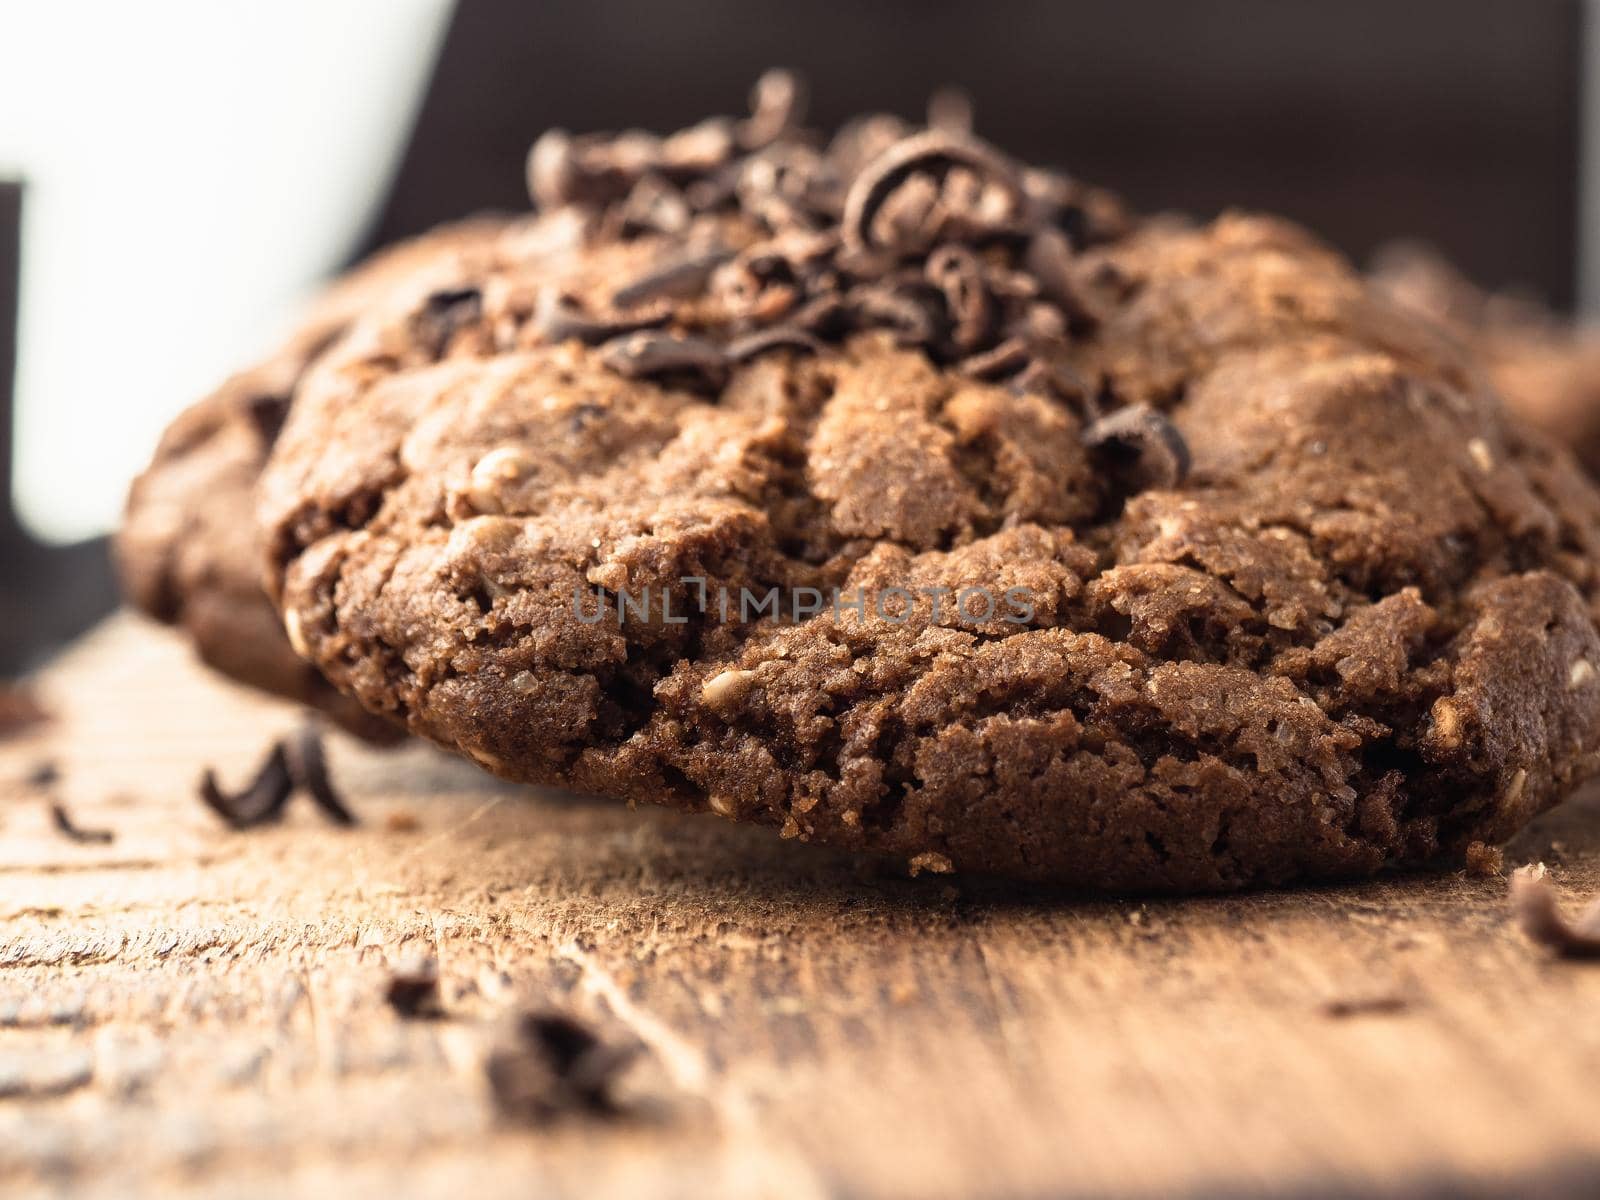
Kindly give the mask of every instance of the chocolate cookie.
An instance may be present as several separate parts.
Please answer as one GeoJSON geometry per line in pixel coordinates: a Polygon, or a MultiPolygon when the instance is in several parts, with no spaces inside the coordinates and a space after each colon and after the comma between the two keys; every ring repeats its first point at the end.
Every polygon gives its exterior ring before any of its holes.
{"type": "Polygon", "coordinates": [[[1102,889],[1206,889],[1345,876],[1453,855],[1508,834],[1595,769],[1600,729],[1595,553],[1600,500],[1565,454],[1513,423],[1452,340],[1380,299],[1339,257],[1287,223],[1233,214],[1204,227],[1132,220],[1104,193],[1010,160],[956,123],[926,130],[872,117],[827,142],[794,126],[784,80],[766,80],[751,120],[709,122],[674,137],[542,138],[529,159],[538,204],[583,223],[577,247],[534,264],[502,260],[473,283],[361,324],[308,375],[262,482],[272,590],[293,638],[341,690],[500,775],[759,822],[794,838],[901,856],[919,871],[978,870],[1102,889]]]}
{"type": "Polygon", "coordinates": [[[1527,298],[1490,294],[1475,286],[1438,255],[1411,243],[1389,246],[1377,257],[1371,277],[1393,301],[1447,325],[1458,337],[1469,344],[1512,411],[1574,451],[1592,475],[1600,475],[1600,332],[1578,325],[1527,298]]]}
{"type": "Polygon", "coordinates": [[[206,663],[236,680],[323,709],[349,729],[373,740],[392,740],[399,732],[329,686],[318,671],[292,652],[277,614],[260,588],[262,551],[255,529],[254,492],[257,479],[303,371],[357,315],[413,278],[425,289],[430,272],[453,271],[456,258],[493,241],[506,226],[502,220],[485,218],[456,224],[379,253],[330,287],[313,305],[284,344],[264,362],[229,379],[217,391],[184,411],[165,432],[151,464],[133,483],[114,549],[125,593],[131,602],[156,619],[183,628],[206,663]]]}

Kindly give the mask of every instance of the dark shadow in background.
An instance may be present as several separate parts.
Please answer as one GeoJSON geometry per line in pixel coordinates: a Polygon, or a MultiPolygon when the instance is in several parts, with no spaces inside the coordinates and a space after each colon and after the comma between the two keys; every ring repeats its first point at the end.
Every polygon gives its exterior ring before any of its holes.
{"type": "Polygon", "coordinates": [[[1358,260],[1395,234],[1425,234],[1486,284],[1528,283],[1562,306],[1573,293],[1582,4],[1505,0],[1352,0],[1322,5],[1263,0],[1137,0],[1089,5],[1029,0],[1001,3],[732,0],[596,0],[532,5],[462,0],[376,241],[389,241],[477,207],[523,208],[522,161],[528,144],[543,129],[678,128],[709,114],[739,111],[752,79],[769,64],[799,68],[812,82],[812,114],[827,127],[860,110],[884,109],[920,117],[930,90],[947,82],[967,87],[976,102],[979,131],[1025,159],[1054,163],[1085,179],[1115,187],[1141,208],[1177,208],[1205,215],[1235,205],[1281,212],[1309,225],[1358,260]]]}
{"type": "MultiPolygon", "coordinates": [[[[1582,4],[1511,0],[1352,0],[1326,6],[1270,0],[1131,0],[1103,4],[810,0],[599,0],[532,3],[461,0],[397,180],[370,241],[377,245],[480,208],[523,209],[522,163],[530,141],[546,127],[675,129],[713,113],[737,112],[754,77],[770,64],[796,67],[810,78],[815,119],[827,127],[858,111],[883,108],[918,117],[935,86],[958,83],[976,100],[979,130],[1023,158],[1050,163],[1120,190],[1138,206],[1211,214],[1231,204],[1278,211],[1304,222],[1359,260],[1396,234],[1426,235],[1487,284],[1527,283],[1561,306],[1573,297],[1582,4]]],[[[0,674],[16,672],[114,604],[103,543],[45,551],[28,540],[0,499],[0,674]]],[[[0,390],[9,393],[16,275],[13,192],[0,208],[0,390]]],[[[0,497],[9,498],[10,401],[0,393],[0,497]]]]}

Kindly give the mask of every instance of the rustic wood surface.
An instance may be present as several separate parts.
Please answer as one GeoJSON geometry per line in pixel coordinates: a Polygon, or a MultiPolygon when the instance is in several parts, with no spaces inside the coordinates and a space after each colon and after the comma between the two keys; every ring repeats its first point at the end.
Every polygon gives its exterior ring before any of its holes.
{"type": "MultiPolygon", "coordinates": [[[[1341,888],[1183,901],[1090,900],[931,877],[909,880],[722,822],[505,788],[419,745],[388,756],[334,741],[332,762],[363,824],[336,830],[298,799],[281,827],[229,832],[195,798],[203,765],[239,781],[297,714],[207,677],[167,634],[123,616],[88,637],[38,681],[54,723],[0,744],[0,1193],[459,1196],[968,1196],[1320,1194],[1595,1194],[1600,1182],[1600,965],[1558,960],[1525,940],[1507,917],[1504,879],[1422,874],[1341,888]],[[562,1010],[646,1049],[620,1086],[621,1118],[579,1114],[533,1127],[498,1118],[482,1067],[517,1012],[562,1010]],[[436,956],[448,1017],[405,1021],[383,999],[392,969],[436,956]],[[108,844],[74,843],[52,825],[45,791],[25,779],[45,759],[62,771],[53,791],[80,825],[114,831],[108,844]]],[[[1600,803],[1575,801],[1519,839],[1510,858],[1545,860],[1569,908],[1600,887],[1600,803]]]]}

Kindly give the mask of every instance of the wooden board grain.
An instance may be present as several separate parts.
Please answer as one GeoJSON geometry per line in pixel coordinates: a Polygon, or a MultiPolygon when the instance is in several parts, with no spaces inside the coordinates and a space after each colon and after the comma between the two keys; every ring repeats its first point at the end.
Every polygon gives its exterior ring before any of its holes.
{"type": "MultiPolygon", "coordinates": [[[[1594,1194],[1599,1183],[1600,965],[1553,960],[1508,922],[1504,879],[1423,874],[1339,888],[1184,901],[1090,900],[962,880],[889,878],[851,861],[720,822],[502,787],[420,745],[387,756],[335,741],[332,762],[364,823],[335,830],[299,801],[284,826],[230,833],[194,798],[203,765],[238,780],[297,714],[207,677],[165,632],[118,617],[67,654],[38,685],[57,718],[50,727],[0,744],[0,1194],[813,1197],[1303,1194],[1594,1194]],[[532,1008],[566,1011],[647,1049],[621,1086],[627,1114],[520,1127],[497,1118],[482,1067],[516,1013],[532,1008]],[[438,958],[448,1019],[405,1021],[383,999],[391,969],[426,955],[438,958]],[[115,831],[106,845],[72,843],[52,826],[43,794],[24,779],[45,758],[60,764],[59,795],[79,823],[115,831]]],[[[1511,857],[1544,860],[1569,906],[1600,887],[1600,802],[1577,800],[1522,838],[1511,857]]]]}

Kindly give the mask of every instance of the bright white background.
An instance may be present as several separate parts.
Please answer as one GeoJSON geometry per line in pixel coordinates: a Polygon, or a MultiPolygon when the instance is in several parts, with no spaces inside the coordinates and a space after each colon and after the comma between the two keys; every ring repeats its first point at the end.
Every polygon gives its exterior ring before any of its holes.
{"type": "Polygon", "coordinates": [[[386,192],[445,28],[450,0],[103,0],[0,0],[0,175],[25,179],[22,297],[18,355],[15,499],[24,521],[42,538],[65,541],[105,532],[116,523],[127,483],[145,460],[166,420],[267,346],[314,284],[347,257],[386,192]]]}

